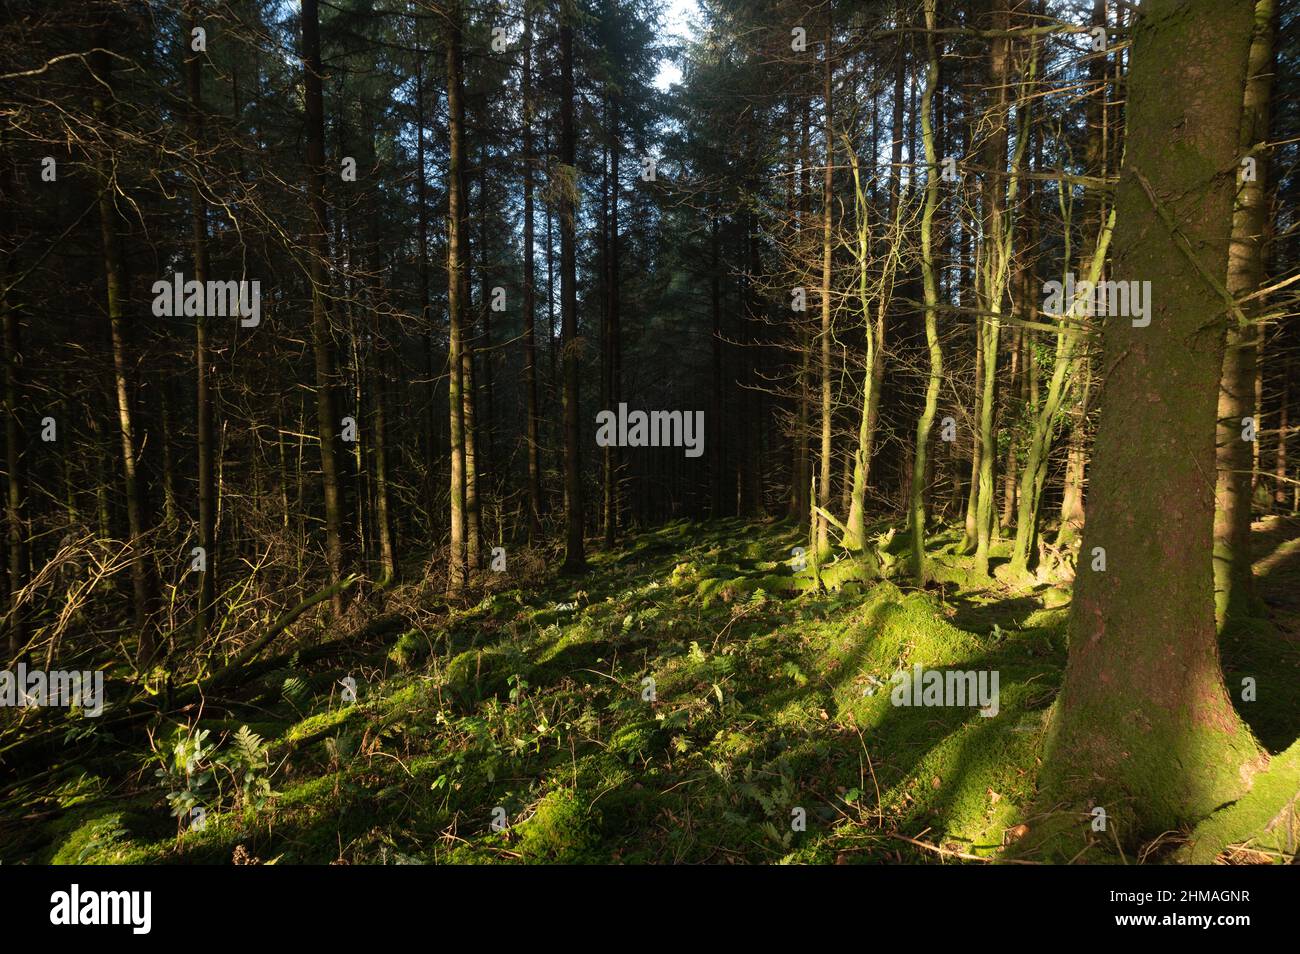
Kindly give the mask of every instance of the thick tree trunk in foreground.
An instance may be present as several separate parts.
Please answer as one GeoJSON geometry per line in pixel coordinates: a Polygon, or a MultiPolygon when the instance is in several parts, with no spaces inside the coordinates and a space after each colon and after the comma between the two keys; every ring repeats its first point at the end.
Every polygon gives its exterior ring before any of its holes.
{"type": "Polygon", "coordinates": [[[1104,326],[1103,392],[1090,481],[1089,509],[1072,608],[1067,672],[1052,716],[1039,788],[1044,805],[1069,805],[1055,820],[1068,831],[1087,832],[1092,804],[1107,810],[1110,840],[1157,834],[1197,820],[1244,792],[1260,750],[1229,700],[1218,658],[1212,589],[1213,491],[1205,476],[1214,470],[1213,424],[1227,310],[1221,293],[1232,215],[1238,129],[1251,28],[1251,7],[1209,0],[1145,0],[1134,30],[1128,102],[1130,138],[1117,198],[1114,279],[1151,283],[1150,325],[1136,328],[1129,317],[1107,317],[1104,326]]]}

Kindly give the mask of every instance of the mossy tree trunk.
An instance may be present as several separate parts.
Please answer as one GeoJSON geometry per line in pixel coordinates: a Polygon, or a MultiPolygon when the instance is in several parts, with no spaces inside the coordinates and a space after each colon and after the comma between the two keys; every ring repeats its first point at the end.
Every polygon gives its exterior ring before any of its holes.
{"type": "Polygon", "coordinates": [[[903,251],[901,186],[904,101],[906,62],[904,35],[900,33],[894,73],[890,191],[887,215],[888,230],[884,236],[882,273],[876,292],[874,325],[870,316],[870,294],[868,285],[871,199],[868,189],[861,179],[857,154],[848,149],[854,177],[857,223],[859,295],[865,331],[864,390],[856,451],[854,455],[851,487],[844,545],[852,550],[865,547],[866,495],[880,414],[881,395],[886,367],[885,342],[888,312],[892,301],[895,278],[903,251]]]}
{"type": "MultiPolygon", "coordinates": [[[[1079,355],[1080,322],[1086,319],[1082,301],[1077,297],[1066,309],[1059,322],[1053,368],[1042,403],[1036,415],[1027,451],[1027,459],[1020,483],[1016,529],[1010,568],[1013,574],[1024,574],[1029,568],[1037,549],[1039,508],[1046,480],[1049,457],[1055,433],[1061,422],[1065,401],[1078,369],[1079,355]]],[[[1099,280],[1114,226],[1114,212],[1112,208],[1093,247],[1092,257],[1084,276],[1087,282],[1094,283],[1099,280]]]]}
{"type": "MultiPolygon", "coordinates": [[[[989,109],[990,134],[984,145],[983,228],[984,249],[982,276],[984,314],[980,315],[980,346],[983,373],[978,419],[980,447],[976,509],[976,569],[987,576],[996,514],[995,485],[998,454],[996,428],[998,363],[1002,308],[1010,272],[1011,234],[1006,213],[1011,204],[1004,175],[1007,165],[1010,59],[1010,39],[1004,35],[994,35],[989,42],[989,90],[992,100],[989,109]]],[[[991,28],[1005,34],[1011,22],[1008,0],[992,0],[991,28]]],[[[1017,144],[1017,151],[1023,155],[1022,142],[1017,144]]]]}
{"type": "Polygon", "coordinates": [[[934,216],[939,203],[939,170],[932,116],[934,99],[939,76],[939,66],[934,37],[935,23],[935,0],[925,0],[926,37],[928,60],[920,111],[921,129],[926,168],[925,200],[920,229],[925,332],[928,349],[929,369],[924,406],[917,423],[909,498],[909,518],[914,573],[918,581],[926,582],[927,570],[924,545],[927,519],[925,479],[929,438],[936,411],[943,370],[937,323],[938,295],[932,237],[934,216]]]}
{"type": "Polygon", "coordinates": [[[890,200],[894,210],[881,278],[876,290],[874,323],[872,317],[872,298],[869,280],[870,254],[869,195],[862,180],[857,154],[851,147],[848,151],[853,174],[855,198],[858,281],[858,293],[862,314],[865,348],[863,393],[856,450],[853,455],[851,480],[843,545],[850,550],[861,550],[865,545],[866,491],[878,422],[881,392],[885,367],[884,344],[887,310],[892,297],[894,277],[902,250],[900,223],[901,205],[890,200]]]}
{"type": "Polygon", "coordinates": [[[1045,804],[1069,806],[1056,820],[1087,830],[1091,804],[1105,808],[1112,834],[1128,840],[1194,822],[1243,792],[1261,751],[1231,705],[1219,663],[1213,610],[1212,551],[1214,441],[1215,399],[1222,360],[1227,307],[1221,294],[1231,228],[1238,130],[1251,29],[1251,7],[1208,0],[1145,0],[1134,26],[1128,101],[1129,141],[1117,196],[1114,279],[1151,282],[1150,324],[1136,328],[1128,317],[1109,317],[1103,327],[1104,378],[1090,484],[1089,510],[1072,609],[1068,666],[1049,730],[1039,792],[1045,804]]]}

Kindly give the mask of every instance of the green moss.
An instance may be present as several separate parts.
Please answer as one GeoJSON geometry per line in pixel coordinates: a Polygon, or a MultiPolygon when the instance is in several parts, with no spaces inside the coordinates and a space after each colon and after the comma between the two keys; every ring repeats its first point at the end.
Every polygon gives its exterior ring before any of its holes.
{"type": "Polygon", "coordinates": [[[674,568],[669,579],[670,584],[674,586],[686,586],[697,580],[700,574],[700,569],[695,563],[688,561],[677,564],[674,568]]]}
{"type": "Polygon", "coordinates": [[[879,567],[871,556],[844,557],[830,565],[822,567],[820,573],[823,586],[830,590],[838,590],[848,583],[852,582],[865,584],[876,580],[879,575],[879,567]]]}
{"type": "Polygon", "coordinates": [[[659,748],[660,727],[657,721],[647,721],[620,727],[614,731],[608,744],[608,750],[611,754],[621,757],[630,762],[643,757],[659,748]]]}
{"type": "Polygon", "coordinates": [[[557,789],[543,797],[532,814],[520,827],[520,853],[525,861],[531,863],[578,863],[592,860],[591,853],[597,841],[589,809],[572,789],[557,789]]]}
{"type": "Polygon", "coordinates": [[[510,675],[524,675],[528,667],[526,662],[518,652],[509,647],[494,646],[468,650],[457,655],[448,663],[443,673],[443,686],[444,696],[462,707],[470,707],[484,698],[502,693],[507,688],[510,675]]]}
{"type": "Polygon", "coordinates": [[[283,738],[285,742],[297,742],[320,734],[340,726],[358,714],[359,710],[353,706],[341,706],[334,709],[318,713],[308,717],[293,725],[284,733],[283,738]]]}
{"type": "Polygon", "coordinates": [[[1254,777],[1250,791],[1230,806],[1220,810],[1196,827],[1188,843],[1180,854],[1180,860],[1194,864],[1213,864],[1222,852],[1235,844],[1272,855],[1279,863],[1295,857],[1300,847],[1300,742],[1296,742],[1287,751],[1273,759],[1267,770],[1254,777]]]}
{"type": "Polygon", "coordinates": [[[1072,596],[1069,590],[1058,586],[1051,586],[1042,593],[1041,597],[1043,605],[1045,609],[1054,609],[1066,606],[1071,602],[1072,596]]]}
{"type": "MultiPolygon", "coordinates": [[[[1085,823],[1094,805],[1106,809],[1108,837],[1120,846],[1135,847],[1143,833],[1177,830],[1211,814],[1223,804],[1225,793],[1240,792],[1244,785],[1242,767],[1257,762],[1260,753],[1246,726],[1225,720],[1218,724],[1193,720],[1184,708],[1164,713],[1158,723],[1135,702],[1130,709],[1107,698],[1099,702],[1077,703],[1066,727],[1059,712],[1054,712],[1045,743],[1044,770],[1040,776],[1040,804],[1064,806],[1061,810],[1085,823]],[[1118,762],[1127,768],[1118,776],[1110,766],[1118,762]]],[[[1067,837],[1042,846],[1051,860],[1066,860],[1076,847],[1067,837]]]]}
{"type": "Polygon", "coordinates": [[[343,779],[342,774],[328,773],[304,781],[300,783],[284,787],[275,803],[276,812],[286,812],[299,809],[312,808],[324,809],[329,807],[334,798],[343,779]]]}
{"type": "Polygon", "coordinates": [[[128,834],[126,814],[121,811],[109,811],[90,815],[76,815],[66,822],[67,833],[54,851],[51,863],[57,865],[122,864],[127,848],[124,842],[128,834]]]}
{"type": "MultiPolygon", "coordinates": [[[[51,782],[43,798],[74,807],[5,851],[5,860],[63,860],[228,863],[238,844],[266,861],[327,863],[340,856],[353,863],[430,862],[820,863],[936,860],[883,833],[897,832],[995,859],[1034,797],[1046,713],[1061,679],[1069,607],[1042,609],[1069,596],[1045,587],[1012,591],[966,576],[967,557],[936,556],[937,576],[966,581],[923,592],[870,578],[861,560],[843,559],[822,565],[827,592],[814,592],[812,573],[790,573],[789,547],[807,545],[796,525],[728,521],[666,527],[598,557],[602,570],[579,583],[558,580],[531,591],[500,594],[469,609],[443,608],[449,650],[421,666],[413,619],[402,623],[397,646],[372,649],[364,661],[371,676],[359,705],[338,706],[336,678],[361,671],[353,655],[302,668],[303,689],[292,708],[280,698],[286,671],[266,676],[270,716],[261,735],[280,741],[274,806],[257,818],[224,813],[179,841],[158,789],[123,797],[113,770],[94,764],[100,778],[51,782]],[[916,663],[930,669],[999,670],[999,715],[984,719],[972,708],[894,707],[891,675],[916,663]],[[789,807],[807,806],[809,830],[789,838],[789,807]],[[513,827],[497,833],[487,825],[495,806],[505,806],[513,827]],[[657,705],[641,700],[641,678],[656,679],[657,705]],[[523,695],[509,699],[512,674],[527,681],[523,695]],[[443,834],[455,822],[460,840],[448,847],[443,834]],[[325,736],[324,745],[290,744],[325,736]]],[[[1230,686],[1258,674],[1260,701],[1237,706],[1251,718],[1269,718],[1279,739],[1298,724],[1283,677],[1297,662],[1272,626],[1242,626],[1223,637],[1230,686]]],[[[1062,832],[1058,848],[1032,857],[1116,861],[1112,833],[1094,834],[1078,807],[1044,821],[1062,832]]],[[[937,547],[960,537],[958,528],[939,532],[937,547]]]]}
{"type": "Polygon", "coordinates": [[[929,576],[934,582],[953,587],[959,592],[970,592],[984,590],[988,585],[988,579],[980,574],[974,565],[973,559],[961,556],[935,556],[930,557],[929,566],[929,576]]]}
{"type": "Polygon", "coordinates": [[[423,660],[429,655],[431,648],[429,638],[418,630],[413,628],[402,634],[391,648],[388,654],[388,659],[402,669],[410,670],[423,660]]]}

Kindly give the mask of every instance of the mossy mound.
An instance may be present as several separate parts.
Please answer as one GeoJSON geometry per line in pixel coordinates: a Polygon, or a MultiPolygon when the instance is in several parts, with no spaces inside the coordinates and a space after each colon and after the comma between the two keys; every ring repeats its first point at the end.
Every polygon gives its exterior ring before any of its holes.
{"type": "Polygon", "coordinates": [[[519,828],[519,851],[524,861],[530,863],[577,863],[594,860],[590,855],[598,840],[589,807],[571,789],[558,789],[547,794],[537,805],[533,813],[519,828]]]}
{"type": "Polygon", "coordinates": [[[1196,827],[1187,844],[1180,853],[1180,860],[1194,864],[1212,864],[1225,852],[1261,855],[1270,860],[1283,860],[1294,857],[1300,849],[1300,741],[1272,760],[1268,768],[1253,779],[1250,792],[1232,804],[1220,810],[1196,827]]]}
{"type": "Polygon", "coordinates": [[[416,629],[410,629],[401,635],[393,645],[388,654],[388,659],[401,669],[411,670],[428,657],[432,649],[430,641],[423,633],[416,629]]]}
{"type": "Polygon", "coordinates": [[[443,673],[443,691],[446,696],[462,707],[469,708],[489,697],[497,696],[507,690],[511,676],[522,676],[528,669],[527,661],[511,646],[489,646],[483,648],[467,650],[456,655],[448,662],[443,673]]]}

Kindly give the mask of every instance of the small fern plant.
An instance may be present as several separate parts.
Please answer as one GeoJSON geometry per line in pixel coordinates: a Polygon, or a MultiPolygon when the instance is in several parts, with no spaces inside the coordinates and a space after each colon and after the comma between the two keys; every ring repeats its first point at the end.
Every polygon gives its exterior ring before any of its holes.
{"type": "Polygon", "coordinates": [[[245,724],[234,735],[227,751],[220,761],[223,767],[230,773],[236,784],[236,807],[260,811],[267,806],[276,795],[270,785],[269,744],[245,724]]]}

